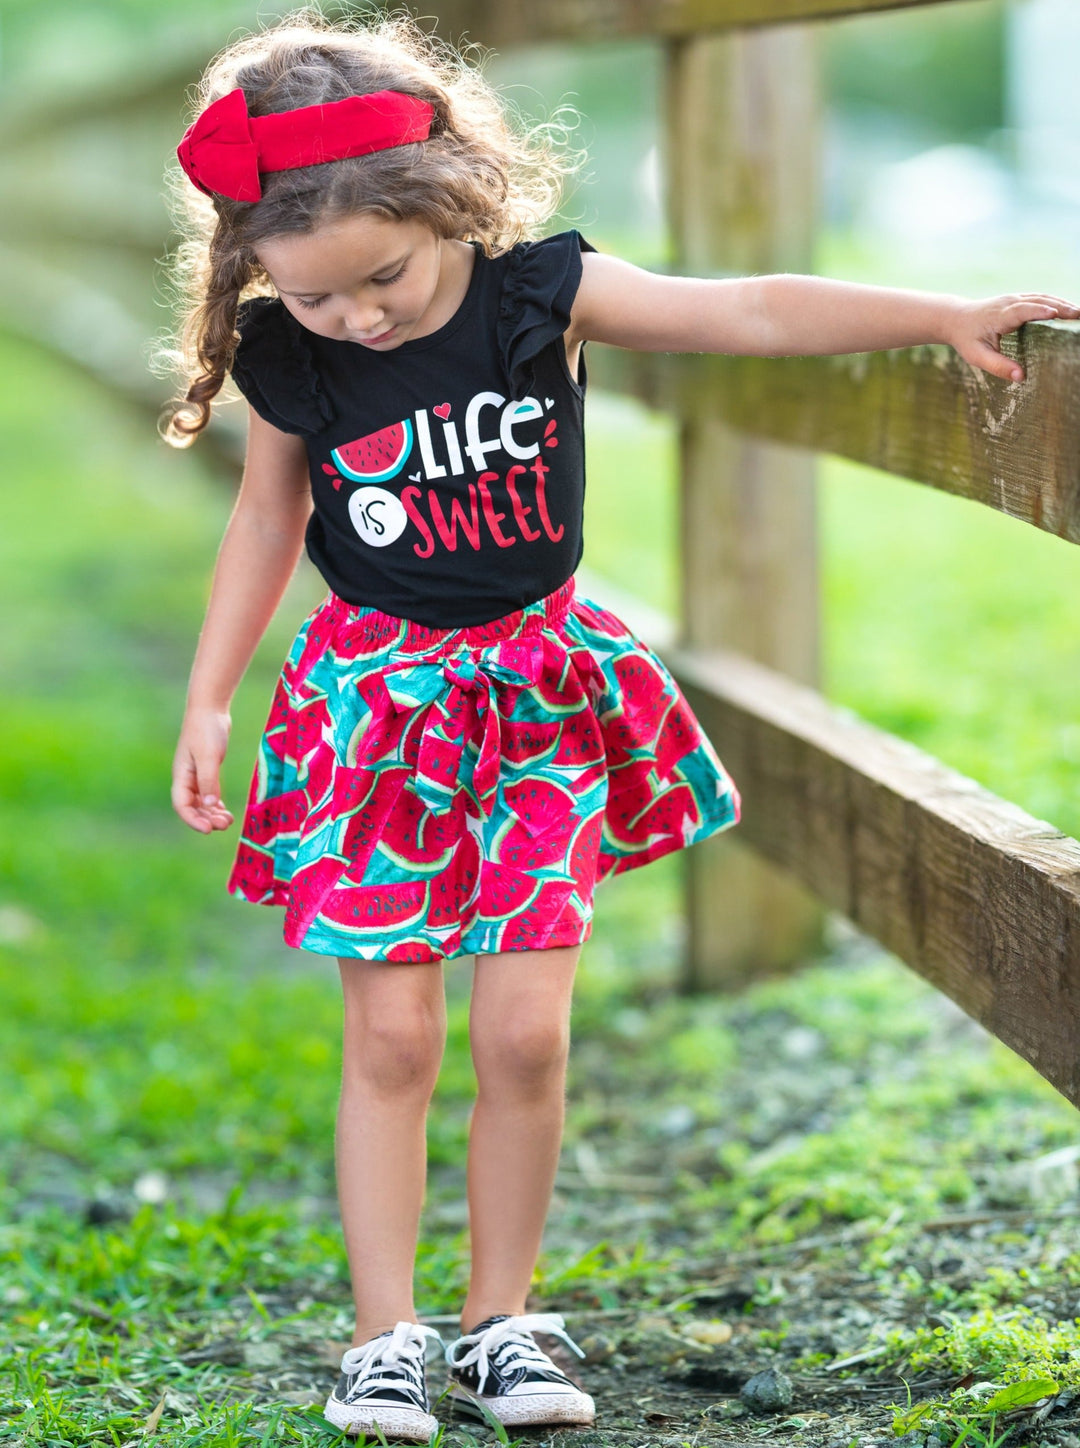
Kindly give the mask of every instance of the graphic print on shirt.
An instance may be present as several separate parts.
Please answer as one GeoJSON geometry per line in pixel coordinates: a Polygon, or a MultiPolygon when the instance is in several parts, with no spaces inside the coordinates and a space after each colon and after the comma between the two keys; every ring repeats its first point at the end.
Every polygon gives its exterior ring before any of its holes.
{"type": "Polygon", "coordinates": [[[344,478],[361,485],[348,495],[348,515],[359,538],[374,547],[384,547],[396,541],[411,523],[420,536],[412,545],[416,556],[429,559],[438,547],[455,553],[460,546],[478,551],[488,535],[500,549],[545,538],[556,543],[563,537],[564,525],[551,520],[545,486],[548,469],[541,449],[558,447],[557,418],[544,416],[554,405],[554,398],[507,400],[500,393],[484,390],[467,401],[460,429],[449,401],[417,410],[412,416],[331,449],[332,464],[321,464],[337,492],[344,478]],[[454,490],[423,485],[465,476],[470,469],[476,476],[467,482],[468,507],[460,487],[454,490]],[[489,454],[501,453],[499,470],[489,468],[489,454]],[[383,486],[397,478],[396,490],[383,486]]]}
{"type": "MultiPolygon", "coordinates": [[[[330,451],[334,463],[350,480],[368,483],[350,495],[348,504],[350,519],[360,537],[375,546],[386,546],[398,538],[407,524],[407,516],[396,496],[374,484],[391,479],[401,471],[412,448],[413,434],[411,421],[407,419],[330,451]]],[[[331,478],[336,491],[342,482],[330,465],[322,465],[331,478]]]]}

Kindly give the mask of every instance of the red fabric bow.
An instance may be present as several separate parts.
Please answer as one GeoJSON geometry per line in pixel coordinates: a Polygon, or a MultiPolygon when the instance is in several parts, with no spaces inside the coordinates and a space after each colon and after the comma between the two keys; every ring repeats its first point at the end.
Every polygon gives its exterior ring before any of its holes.
{"type": "Polygon", "coordinates": [[[243,89],[238,87],[211,104],[188,128],[176,150],[181,166],[196,187],[207,195],[218,194],[240,201],[255,202],[262,197],[260,173],[313,165],[428,139],[434,108],[430,103],[400,92],[386,90],[260,117],[250,117],[243,89]]]}

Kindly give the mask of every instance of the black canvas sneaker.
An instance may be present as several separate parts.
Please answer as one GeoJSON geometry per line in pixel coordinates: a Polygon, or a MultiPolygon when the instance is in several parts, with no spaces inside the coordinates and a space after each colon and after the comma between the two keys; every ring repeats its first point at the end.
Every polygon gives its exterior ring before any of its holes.
{"type": "Polygon", "coordinates": [[[340,1378],[326,1404],[324,1415],[336,1428],[350,1434],[370,1433],[377,1426],[386,1439],[426,1444],[439,1427],[436,1418],[429,1413],[425,1371],[427,1357],[432,1355],[432,1339],[443,1347],[441,1335],[432,1328],[402,1320],[389,1330],[343,1354],[340,1378]]]}
{"type": "Polygon", "coordinates": [[[504,1425],[533,1425],[563,1423],[587,1425],[595,1421],[594,1400],[575,1385],[538,1346],[531,1335],[532,1330],[559,1336],[582,1358],[586,1354],[567,1336],[563,1316],[555,1314],[502,1315],[490,1317],[447,1346],[445,1354],[450,1371],[449,1402],[470,1416],[485,1422],[479,1403],[504,1425]]]}

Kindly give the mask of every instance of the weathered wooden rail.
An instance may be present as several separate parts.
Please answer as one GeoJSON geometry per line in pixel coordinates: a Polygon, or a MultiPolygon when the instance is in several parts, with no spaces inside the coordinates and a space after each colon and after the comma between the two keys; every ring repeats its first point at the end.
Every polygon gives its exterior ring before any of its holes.
{"type": "Polygon", "coordinates": [[[1033,323],[1004,340],[1004,349],[1021,361],[1027,379],[1015,388],[967,365],[952,348],[937,345],[872,353],[802,358],[747,358],[722,355],[635,353],[605,347],[590,364],[590,379],[601,387],[629,393],[656,410],[677,411],[681,405],[711,408],[714,415],[743,433],[833,454],[979,502],[1077,544],[1080,539],[1080,322],[1033,323]]]}
{"type": "Polygon", "coordinates": [[[950,0],[439,0],[440,32],[464,29],[487,45],[504,46],[547,40],[587,40],[628,36],[696,37],[721,28],[766,26],[784,23],[906,8],[950,0]]]}
{"type": "MultiPolygon", "coordinates": [[[[817,692],[819,639],[813,452],[830,452],[966,497],[1076,543],[1080,535],[1080,325],[1031,324],[1004,339],[1004,350],[1023,361],[1027,380],[1014,387],[971,367],[945,345],[837,357],[765,358],[639,354],[603,347],[589,353],[590,379],[673,413],[679,419],[682,608],[676,623],[602,583],[595,589],[663,656],[741,788],[745,811],[739,829],[686,852],[689,934],[685,984],[714,987],[797,962],[817,945],[824,905],[840,911],[962,1006],[1075,1103],[1080,1104],[1080,844],[927,755],[830,703],[817,692]]],[[[652,35],[665,46],[664,142],[674,271],[702,276],[810,270],[820,109],[815,42],[819,19],[950,0],[495,0],[442,0],[439,27],[492,45],[652,35]]]]}
{"type": "Polygon", "coordinates": [[[671,670],[740,786],[745,811],[738,831],[762,856],[798,877],[817,897],[885,945],[1023,1057],[1072,1101],[1080,1101],[1080,1057],[1075,1046],[1080,1007],[1080,844],[915,747],[879,729],[808,688],[739,654],[679,647],[676,622],[580,570],[580,590],[603,601],[653,646],[671,670]]]}

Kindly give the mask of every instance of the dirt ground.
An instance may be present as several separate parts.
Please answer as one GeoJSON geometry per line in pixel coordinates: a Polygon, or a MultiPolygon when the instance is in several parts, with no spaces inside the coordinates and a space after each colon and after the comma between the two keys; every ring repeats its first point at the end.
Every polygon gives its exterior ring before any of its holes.
{"type": "MultiPolygon", "coordinates": [[[[563,1311],[569,1334],[587,1356],[580,1360],[556,1337],[536,1334],[544,1350],[596,1400],[597,1422],[589,1428],[515,1430],[513,1435],[538,1448],[672,1448],[781,1443],[831,1448],[897,1443],[892,1420],[899,1405],[935,1398],[974,1380],[894,1368],[875,1371],[874,1351],[865,1349],[872,1328],[937,1320],[899,1291],[891,1299],[880,1280],[844,1265],[851,1252],[839,1233],[830,1241],[812,1241],[793,1249],[769,1249],[773,1264],[738,1260],[704,1271],[694,1291],[679,1298],[690,1311],[582,1310],[571,1303],[529,1302],[528,1311],[563,1311]],[[739,1393],[751,1377],[773,1367],[790,1379],[791,1401],[771,1411],[752,1411],[739,1393]],[[812,1354],[828,1354],[828,1363],[801,1371],[797,1360],[812,1354]],[[763,1345],[762,1334],[775,1333],[777,1346],[763,1345]]],[[[1075,1251],[1075,1226],[1067,1216],[1042,1217],[1007,1214],[928,1223],[897,1267],[957,1286],[1007,1259],[1012,1268],[1043,1263],[1056,1251],[1075,1251]]],[[[212,1361],[258,1379],[260,1396],[320,1409],[346,1344],[312,1334],[310,1326],[284,1327],[259,1344],[222,1337],[219,1321],[216,1338],[182,1355],[187,1365],[212,1361]]],[[[1011,1427],[1010,1443],[1079,1448],[1080,1400],[1063,1393],[1048,1403],[1001,1416],[998,1434],[1011,1427]]],[[[472,1441],[457,1426],[493,1443],[493,1434],[461,1422],[435,1401],[446,1384],[445,1368],[436,1360],[427,1369],[435,1416],[449,1425],[444,1448],[472,1441]]],[[[1031,1295],[1026,1305],[1050,1319],[1073,1317],[1080,1309],[1073,1291],[1031,1295]]],[[[310,1305],[310,1299],[282,1293],[262,1296],[271,1320],[310,1305]]],[[[949,1443],[915,1431],[902,1438],[905,1445],[948,1448],[949,1443]]],[[[458,1325],[454,1318],[424,1317],[449,1339],[458,1325]]],[[[238,1314],[248,1313],[246,1298],[236,1304],[238,1314]]]]}

